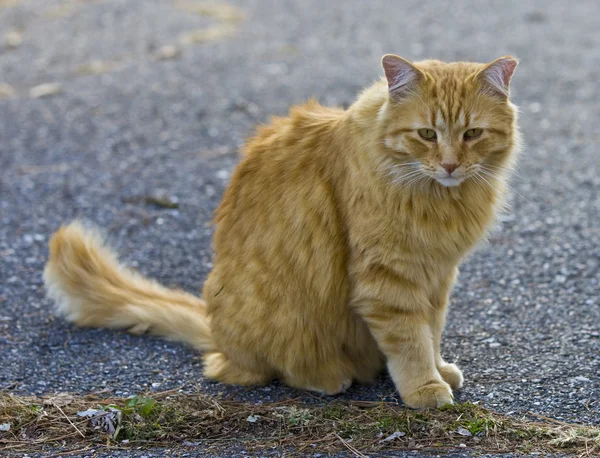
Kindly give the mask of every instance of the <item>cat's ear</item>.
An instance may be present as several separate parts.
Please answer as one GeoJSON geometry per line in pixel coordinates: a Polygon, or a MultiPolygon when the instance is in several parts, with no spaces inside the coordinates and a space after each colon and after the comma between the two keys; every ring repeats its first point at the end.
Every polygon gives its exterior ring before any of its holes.
{"type": "Polygon", "coordinates": [[[506,100],[509,96],[509,89],[510,81],[519,62],[514,58],[509,56],[501,57],[488,64],[477,73],[476,77],[479,77],[482,81],[484,90],[494,95],[497,95],[506,100]]]}
{"type": "Polygon", "coordinates": [[[382,64],[388,84],[389,93],[392,98],[399,100],[413,92],[420,79],[424,77],[424,74],[410,62],[396,55],[391,54],[383,55],[382,64]]]}

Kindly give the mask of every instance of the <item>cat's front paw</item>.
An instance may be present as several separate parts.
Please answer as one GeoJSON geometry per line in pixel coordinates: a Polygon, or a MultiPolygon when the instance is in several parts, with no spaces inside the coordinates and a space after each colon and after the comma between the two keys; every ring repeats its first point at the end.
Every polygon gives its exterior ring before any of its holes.
{"type": "Polygon", "coordinates": [[[423,385],[408,395],[402,397],[404,404],[411,408],[419,409],[426,408],[438,408],[448,404],[453,404],[453,400],[452,391],[449,385],[445,382],[440,380],[441,381],[433,381],[423,385]]]}
{"type": "Polygon", "coordinates": [[[437,368],[442,378],[450,385],[453,390],[458,390],[462,388],[464,380],[462,372],[455,364],[445,364],[437,368]]]}

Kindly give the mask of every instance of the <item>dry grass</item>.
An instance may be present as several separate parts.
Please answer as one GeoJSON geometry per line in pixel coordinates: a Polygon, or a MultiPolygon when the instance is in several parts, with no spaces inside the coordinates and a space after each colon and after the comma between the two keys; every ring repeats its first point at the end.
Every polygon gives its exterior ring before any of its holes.
{"type": "Polygon", "coordinates": [[[525,418],[518,419],[497,414],[477,405],[461,404],[439,410],[413,411],[397,405],[379,402],[352,402],[334,401],[319,405],[300,405],[294,400],[259,405],[217,399],[201,395],[185,395],[173,391],[125,399],[91,395],[81,397],[65,395],[47,399],[15,396],[0,392],[0,426],[10,424],[10,430],[0,433],[0,448],[16,453],[60,447],[71,449],[107,447],[148,447],[153,446],[184,447],[192,445],[210,449],[222,449],[234,441],[250,450],[263,450],[273,448],[287,448],[297,453],[349,450],[357,457],[373,452],[415,449],[449,449],[458,447],[490,452],[517,451],[560,452],[585,456],[600,453],[600,428],[563,423],[550,419],[532,421],[525,418]]]}
{"type": "Polygon", "coordinates": [[[185,46],[193,44],[204,43],[230,37],[236,34],[238,29],[238,23],[245,19],[244,12],[235,6],[224,3],[219,3],[187,0],[187,1],[180,0],[175,3],[175,7],[187,13],[192,13],[211,18],[217,21],[216,24],[208,27],[194,30],[184,33],[180,38],[180,43],[185,46]]]}
{"type": "Polygon", "coordinates": [[[186,45],[209,42],[224,38],[233,36],[237,31],[236,27],[226,24],[221,24],[187,32],[181,35],[180,39],[181,45],[186,45]]]}
{"type": "Polygon", "coordinates": [[[96,59],[78,66],[74,69],[74,73],[81,76],[96,75],[102,74],[110,71],[117,65],[117,61],[105,61],[97,59],[96,59]]]}
{"type": "Polygon", "coordinates": [[[234,22],[242,21],[245,17],[244,12],[240,9],[233,5],[223,3],[187,0],[180,0],[176,2],[176,7],[183,11],[198,14],[202,16],[210,17],[221,21],[234,22]]]}

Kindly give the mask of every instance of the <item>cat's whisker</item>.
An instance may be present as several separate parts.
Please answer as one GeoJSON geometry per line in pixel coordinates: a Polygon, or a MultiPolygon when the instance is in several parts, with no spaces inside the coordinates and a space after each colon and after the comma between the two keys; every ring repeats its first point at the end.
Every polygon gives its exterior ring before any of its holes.
{"type": "Polygon", "coordinates": [[[424,185],[429,183],[434,179],[428,175],[424,174],[423,173],[422,180],[423,181],[422,186],[424,186],[424,185]]]}
{"type": "Polygon", "coordinates": [[[403,187],[408,188],[410,187],[420,179],[420,177],[415,177],[409,181],[403,182],[402,185],[403,187]]]}
{"type": "Polygon", "coordinates": [[[408,178],[414,175],[417,175],[422,172],[419,170],[415,170],[399,175],[393,172],[389,174],[393,176],[396,175],[396,179],[403,179],[408,178]]]}
{"type": "Polygon", "coordinates": [[[481,186],[486,187],[486,182],[484,182],[480,174],[476,172],[472,175],[472,177],[476,183],[477,183],[481,186]]]}
{"type": "Polygon", "coordinates": [[[521,198],[526,201],[527,199],[524,195],[520,193],[513,187],[511,187],[509,191],[515,194],[521,198]]]}
{"type": "MultiPolygon", "coordinates": [[[[479,172],[489,177],[496,179],[498,179],[498,176],[495,174],[489,172],[489,171],[482,169],[479,172]]],[[[517,191],[513,191],[516,193],[520,195],[517,191]]]]}
{"type": "Polygon", "coordinates": [[[386,170],[413,170],[416,168],[412,165],[404,164],[398,164],[387,168],[386,170]]]}
{"type": "Polygon", "coordinates": [[[412,162],[414,163],[408,163],[400,164],[396,167],[392,168],[390,173],[400,173],[405,172],[403,176],[411,175],[415,173],[422,173],[421,169],[417,166],[420,165],[416,162],[412,162]]]}
{"type": "Polygon", "coordinates": [[[415,167],[411,165],[403,165],[401,166],[393,166],[388,168],[387,170],[395,171],[408,170],[415,170],[415,167]]]}
{"type": "Polygon", "coordinates": [[[513,169],[505,166],[501,166],[490,164],[481,164],[479,165],[482,169],[486,169],[489,171],[493,171],[498,173],[507,174],[511,174],[519,178],[523,178],[523,177],[517,170],[513,170],[513,169]]]}
{"type": "Polygon", "coordinates": [[[513,187],[511,187],[510,190],[510,192],[515,194],[525,201],[529,200],[524,196],[524,195],[520,193],[513,187]]]}
{"type": "Polygon", "coordinates": [[[416,176],[422,175],[420,171],[416,171],[409,174],[406,174],[396,178],[393,182],[395,184],[402,183],[406,183],[411,180],[416,176]]]}
{"type": "Polygon", "coordinates": [[[420,173],[420,174],[408,181],[409,182],[404,183],[406,187],[410,187],[415,185],[419,183],[421,180],[425,180],[426,181],[425,179],[429,178],[429,176],[423,173],[420,173]]]}
{"type": "Polygon", "coordinates": [[[483,168],[496,169],[508,171],[511,169],[505,166],[493,164],[485,163],[482,164],[479,164],[479,166],[483,168]]]}
{"type": "Polygon", "coordinates": [[[405,169],[414,170],[418,168],[415,165],[411,164],[399,164],[399,165],[389,168],[392,169],[396,169],[400,170],[405,169]]]}
{"type": "Polygon", "coordinates": [[[407,161],[409,162],[404,162],[392,164],[392,167],[396,167],[411,166],[418,166],[421,164],[417,161],[407,161]]]}
{"type": "Polygon", "coordinates": [[[484,176],[479,173],[477,173],[476,176],[477,176],[484,182],[492,189],[494,188],[493,184],[488,181],[484,176]]]}
{"type": "Polygon", "coordinates": [[[395,170],[408,169],[414,169],[416,165],[417,166],[420,164],[417,162],[406,162],[408,163],[393,164],[385,166],[380,168],[381,171],[395,170]]]}
{"type": "Polygon", "coordinates": [[[388,175],[395,177],[392,182],[393,184],[404,183],[411,180],[412,178],[421,174],[420,163],[416,161],[411,161],[413,162],[409,162],[398,164],[394,164],[386,170],[389,170],[388,175]]]}
{"type": "MultiPolygon", "coordinates": [[[[491,166],[499,169],[503,172],[508,174],[512,173],[519,178],[523,179],[523,176],[512,170],[505,167],[499,166],[494,166],[490,164],[487,164],[481,167],[484,169],[491,166]]],[[[511,192],[515,194],[521,198],[526,201],[528,200],[524,195],[520,193],[513,187],[511,187],[511,192]]]]}
{"type": "Polygon", "coordinates": [[[479,172],[480,173],[494,179],[497,179],[498,177],[497,175],[488,171],[484,169],[480,169],[479,172]]]}
{"type": "Polygon", "coordinates": [[[481,191],[485,193],[486,191],[486,189],[482,183],[478,175],[477,174],[473,174],[471,178],[473,178],[473,181],[472,181],[481,191]]]}
{"type": "Polygon", "coordinates": [[[508,170],[504,168],[500,167],[493,167],[484,165],[480,165],[479,168],[481,170],[485,170],[490,172],[499,173],[503,173],[508,172],[508,170]]]}

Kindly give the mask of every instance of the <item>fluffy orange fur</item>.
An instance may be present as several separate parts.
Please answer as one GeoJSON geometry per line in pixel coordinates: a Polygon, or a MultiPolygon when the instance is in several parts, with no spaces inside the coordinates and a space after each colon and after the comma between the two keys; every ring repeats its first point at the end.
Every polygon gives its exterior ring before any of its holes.
{"type": "Polygon", "coordinates": [[[205,376],[227,383],[244,385],[263,384],[277,377],[294,387],[330,394],[342,392],[354,381],[370,382],[386,365],[405,404],[414,408],[437,407],[453,401],[452,390],[462,387],[462,371],[441,359],[440,344],[448,300],[461,260],[486,235],[505,196],[507,179],[518,147],[517,111],[508,98],[508,85],[517,62],[508,56],[487,64],[428,61],[413,63],[389,54],[382,59],[386,77],[365,90],[348,110],[326,108],[313,101],[292,109],[288,118],[277,118],[263,128],[247,144],[216,214],[214,267],[204,285],[202,300],[184,292],[169,290],[121,266],[94,230],[75,222],[60,229],[50,242],[50,256],[44,275],[48,293],[68,319],[82,326],[126,328],[134,332],[148,331],[191,344],[204,351],[205,376]]]}

